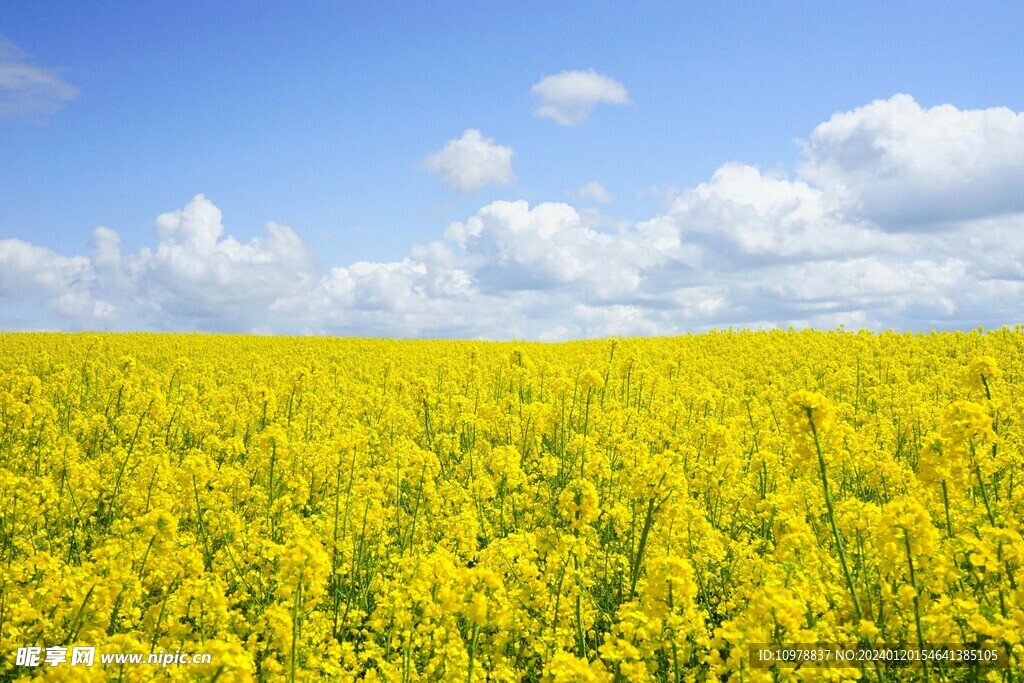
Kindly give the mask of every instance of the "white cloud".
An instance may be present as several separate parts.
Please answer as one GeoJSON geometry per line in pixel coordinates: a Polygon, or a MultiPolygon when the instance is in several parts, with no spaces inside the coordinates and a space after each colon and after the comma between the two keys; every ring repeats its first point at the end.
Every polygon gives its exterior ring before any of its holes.
{"type": "Polygon", "coordinates": [[[92,292],[96,276],[91,260],[83,256],[68,257],[57,254],[51,250],[33,245],[17,239],[0,240],[0,299],[39,301],[50,310],[77,325],[111,318],[115,312],[114,306],[108,302],[96,299],[92,292]]]}
{"type": "MultiPolygon", "coordinates": [[[[847,326],[907,329],[991,326],[1019,323],[1024,286],[1024,212],[995,201],[976,181],[977,174],[963,174],[960,184],[909,159],[894,165],[876,155],[878,176],[892,170],[910,187],[901,195],[895,180],[870,180],[865,161],[824,164],[844,156],[823,143],[825,133],[807,148],[807,163],[796,177],[739,163],[724,164],[705,182],[678,192],[661,213],[639,222],[621,221],[561,202],[492,201],[399,260],[321,267],[300,237],[288,227],[267,222],[262,236],[242,243],[227,232],[219,209],[202,195],[155,220],[155,245],[125,253],[118,233],[104,226],[94,229],[90,256],[67,256],[18,240],[0,240],[0,303],[20,310],[39,304],[74,327],[232,330],[370,335],[564,339],[585,336],[675,333],[717,327],[847,326]],[[958,201],[939,230],[906,230],[891,221],[898,208],[909,216],[921,216],[920,192],[930,171],[958,201]]],[[[860,126],[858,149],[913,149],[930,158],[961,143],[961,128],[933,126],[931,144],[918,147],[894,138],[918,135],[892,126],[860,126]]],[[[1013,173],[1013,165],[993,149],[991,167],[973,160],[974,167],[1013,173]]],[[[973,128],[982,148],[993,134],[991,121],[973,128]]],[[[899,100],[897,106],[912,112],[917,105],[899,100]]],[[[959,122],[964,111],[942,115],[959,122]]]]}
{"type": "Polygon", "coordinates": [[[961,110],[949,104],[923,109],[910,95],[900,94],[850,111],[836,114],[815,129],[805,147],[806,160],[801,169],[801,176],[821,187],[846,215],[868,218],[888,230],[901,231],[965,219],[1024,211],[1024,115],[1002,107],[979,110],[961,110]]]}
{"type": "Polygon", "coordinates": [[[316,283],[316,264],[309,249],[289,227],[270,222],[264,227],[264,235],[244,243],[224,234],[220,210],[202,195],[197,195],[184,209],[159,215],[154,226],[158,242],[155,249],[145,248],[124,260],[125,275],[130,280],[136,304],[144,315],[158,324],[248,329],[267,322],[263,318],[268,307],[279,298],[307,290],[316,283]]]}
{"type": "Polygon", "coordinates": [[[612,201],[612,197],[609,191],[600,183],[596,181],[590,181],[581,186],[577,192],[578,196],[585,201],[588,201],[600,204],[607,204],[612,201]]]}
{"type": "Polygon", "coordinates": [[[29,118],[52,115],[66,102],[74,98],[79,93],[76,88],[63,80],[55,70],[41,67],[30,63],[29,56],[11,42],[0,39],[0,117],[19,118],[29,118]]]}
{"type": "Polygon", "coordinates": [[[542,203],[531,209],[526,201],[514,201],[497,201],[485,206],[465,223],[456,222],[449,225],[444,235],[463,249],[466,266],[474,270],[478,286],[486,292],[547,291],[570,286],[590,297],[601,299],[614,299],[635,294],[641,285],[641,267],[661,257],[643,243],[638,234],[612,235],[597,232],[584,224],[579,213],[570,204],[542,203]]]}
{"type": "Polygon", "coordinates": [[[460,138],[447,141],[441,149],[427,156],[424,162],[426,168],[438,174],[443,182],[452,189],[463,194],[471,194],[490,184],[507,185],[513,183],[515,178],[512,168],[514,153],[511,148],[497,144],[492,139],[484,137],[478,129],[467,129],[460,138]]]}
{"type": "Polygon", "coordinates": [[[531,93],[540,100],[533,113],[538,116],[550,118],[563,125],[576,125],[588,119],[594,107],[599,104],[628,104],[630,100],[627,90],[623,84],[607,76],[602,75],[592,69],[564,71],[544,78],[532,86],[531,93]]]}
{"type": "Polygon", "coordinates": [[[669,213],[686,240],[703,244],[719,259],[742,260],[816,259],[841,254],[852,255],[902,249],[902,242],[870,224],[848,222],[828,207],[822,191],[803,182],[791,180],[779,175],[763,174],[756,168],[742,164],[731,163],[720,167],[709,181],[683,193],[674,201],[669,213]]]}

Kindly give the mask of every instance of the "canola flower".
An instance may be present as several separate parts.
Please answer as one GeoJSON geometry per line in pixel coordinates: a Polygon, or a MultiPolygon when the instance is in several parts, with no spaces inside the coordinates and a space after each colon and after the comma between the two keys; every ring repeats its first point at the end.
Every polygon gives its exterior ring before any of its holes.
{"type": "Polygon", "coordinates": [[[964,680],[1021,681],[1024,668],[1024,329],[927,335],[830,332],[727,332],[663,339],[619,339],[553,344],[133,334],[0,334],[0,680],[374,681],[593,681],[964,680]],[[956,666],[938,660],[901,668],[866,662],[833,668],[757,667],[751,646],[817,643],[982,644],[998,651],[1003,666],[956,666]],[[210,653],[210,663],[152,669],[144,666],[32,667],[16,664],[14,651],[28,645],[91,646],[103,651],[210,653]]]}

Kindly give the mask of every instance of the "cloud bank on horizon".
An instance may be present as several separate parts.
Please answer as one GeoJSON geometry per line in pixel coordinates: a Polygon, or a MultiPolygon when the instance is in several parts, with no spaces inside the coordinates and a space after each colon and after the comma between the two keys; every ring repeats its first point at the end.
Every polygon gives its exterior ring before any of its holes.
{"type": "MultiPolygon", "coordinates": [[[[450,223],[433,242],[412,245],[402,261],[325,265],[291,227],[269,222],[262,236],[242,242],[228,234],[219,208],[201,193],[180,209],[157,216],[154,245],[125,253],[117,231],[102,226],[93,230],[90,254],[64,254],[17,239],[0,240],[0,301],[44,307],[61,328],[237,331],[417,337],[524,338],[548,340],[615,335],[659,335],[726,327],[838,326],[919,330],[1011,325],[1021,322],[1024,290],[1024,115],[1005,108],[962,110],[950,104],[924,109],[910,95],[900,94],[836,114],[816,127],[802,144],[802,160],[792,176],[737,162],[724,163],[704,182],[678,192],[657,215],[610,229],[597,211],[559,202],[491,201],[463,220],[450,223]]],[[[460,194],[514,182],[512,150],[469,128],[423,162],[460,194]]],[[[535,112],[566,126],[584,121],[596,104],[629,102],[624,86],[594,72],[562,72],[533,86],[542,103],[535,112]]],[[[584,203],[610,203],[611,196],[596,179],[574,193],[584,203]]]]}

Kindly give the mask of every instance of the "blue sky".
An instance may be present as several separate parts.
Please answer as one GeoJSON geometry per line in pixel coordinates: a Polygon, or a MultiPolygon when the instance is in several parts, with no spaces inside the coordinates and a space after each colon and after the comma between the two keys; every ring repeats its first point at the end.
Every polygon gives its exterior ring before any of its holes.
{"type": "Polygon", "coordinates": [[[727,326],[798,325],[917,329],[1010,325],[1024,318],[1015,303],[1024,271],[1018,180],[1024,179],[1024,97],[1019,29],[1024,13],[1018,3],[281,3],[274,7],[236,3],[30,3],[6,5],[0,26],[0,328],[159,329],[542,338],[667,333],[727,326]]]}

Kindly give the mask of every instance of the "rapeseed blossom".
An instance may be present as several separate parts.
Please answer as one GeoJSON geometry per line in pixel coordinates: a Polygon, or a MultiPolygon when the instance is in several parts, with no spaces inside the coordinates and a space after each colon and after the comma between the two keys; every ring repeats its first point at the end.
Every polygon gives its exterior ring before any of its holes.
{"type": "Polygon", "coordinates": [[[942,665],[817,667],[755,666],[751,647],[800,643],[874,644],[973,643],[996,649],[1005,666],[980,669],[980,680],[1017,681],[1024,662],[1024,403],[1020,401],[1024,330],[929,335],[801,332],[724,332],[675,338],[598,340],[563,344],[438,342],[182,335],[0,334],[0,680],[152,680],[155,669],[18,665],[17,648],[90,646],[100,652],[209,652],[211,662],[160,668],[161,681],[577,681],[976,680],[974,668],[942,665]]]}

